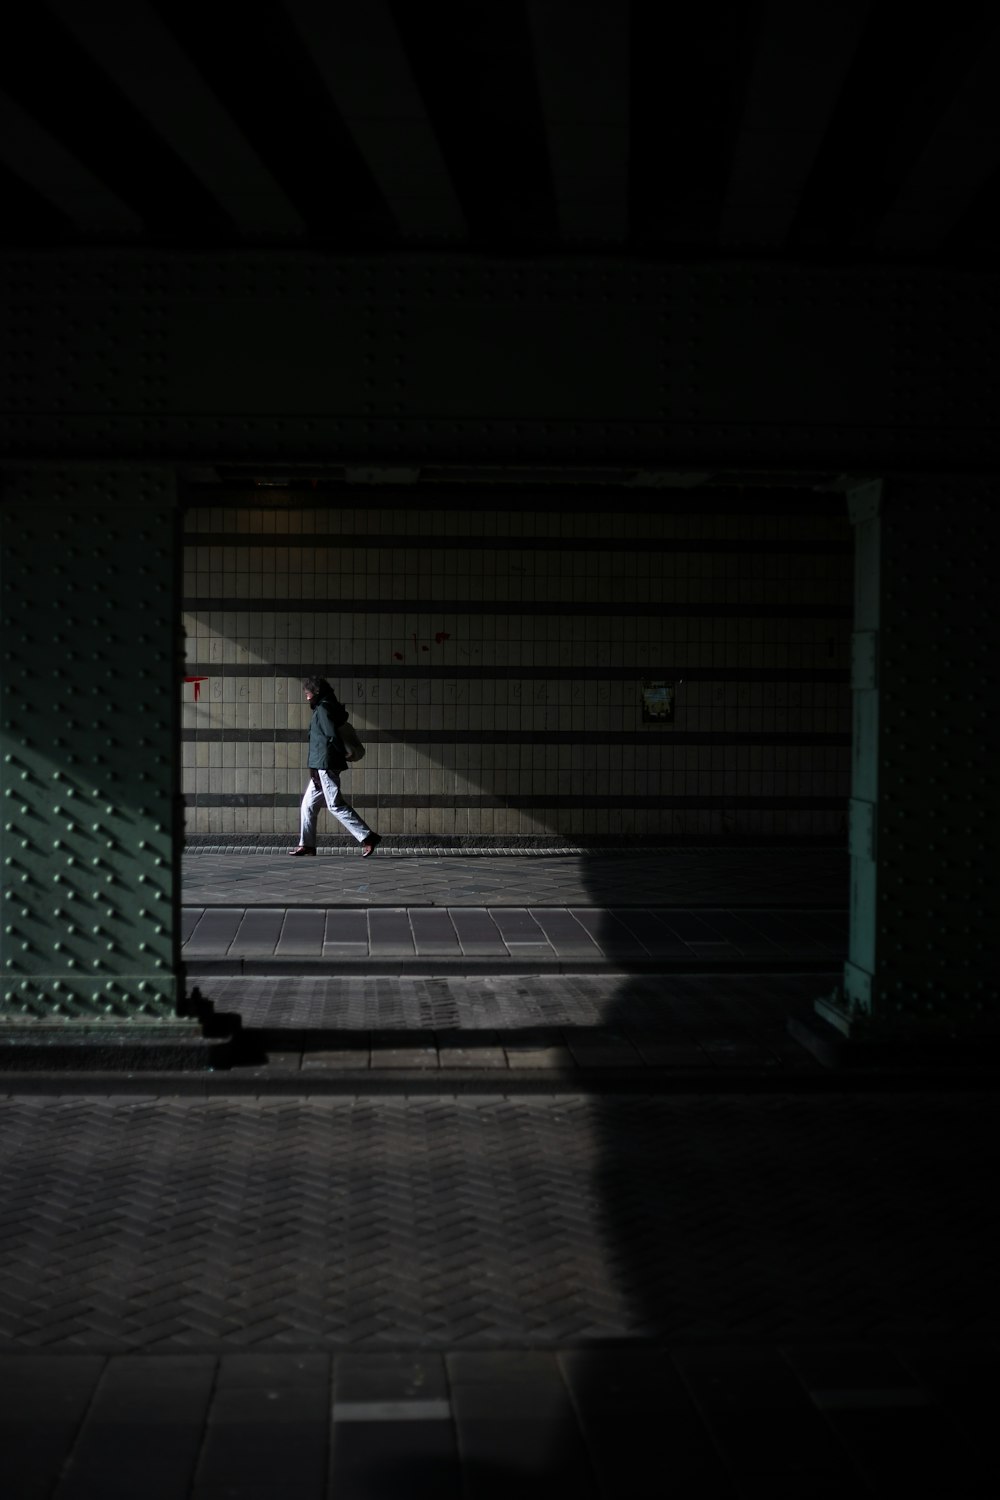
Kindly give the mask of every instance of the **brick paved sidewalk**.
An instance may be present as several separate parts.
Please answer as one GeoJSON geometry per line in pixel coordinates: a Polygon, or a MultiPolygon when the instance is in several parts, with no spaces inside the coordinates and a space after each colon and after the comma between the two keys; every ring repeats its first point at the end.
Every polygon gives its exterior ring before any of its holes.
{"type": "Polygon", "coordinates": [[[452,1095],[441,1089],[427,1097],[247,1098],[16,1096],[0,1101],[0,1348],[9,1352],[193,1353],[534,1347],[552,1349],[609,1340],[668,1342],[978,1340],[1000,1336],[996,1269],[1000,1204],[994,1191],[1000,1146],[996,1095],[946,1093],[643,1097],[452,1095]]]}
{"type": "Polygon", "coordinates": [[[767,847],[677,847],[669,850],[547,854],[512,852],[505,855],[466,851],[416,853],[379,846],[373,858],[362,861],[355,848],[321,849],[317,859],[287,859],[287,848],[234,848],[226,852],[186,851],[182,871],[185,903],[193,907],[316,906],[561,907],[672,906],[731,907],[847,907],[849,872],[846,850],[834,848],[767,847]]]}
{"type": "Polygon", "coordinates": [[[649,1482],[706,1495],[993,1495],[998,1477],[994,1431],[1000,1328],[995,1271],[999,1241],[997,1096],[927,1092],[907,1096],[630,1099],[455,1097],[313,1100],[21,1097],[0,1101],[0,1434],[6,1495],[113,1500],[261,1500],[265,1496],[462,1496],[647,1494],[649,1482]]]}

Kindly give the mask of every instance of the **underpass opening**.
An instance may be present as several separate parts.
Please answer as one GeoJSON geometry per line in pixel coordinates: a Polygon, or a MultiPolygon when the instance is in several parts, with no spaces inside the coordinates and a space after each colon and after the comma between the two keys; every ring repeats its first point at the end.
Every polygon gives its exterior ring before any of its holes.
{"type": "MultiPolygon", "coordinates": [[[[629,483],[553,483],[529,474],[515,484],[394,471],[364,483],[275,475],[187,487],[185,519],[183,764],[190,907],[193,876],[209,849],[225,856],[203,906],[252,914],[300,911],[321,970],[347,954],[326,917],[419,905],[420,889],[401,900],[386,865],[459,856],[455,876],[434,899],[447,909],[490,905],[460,871],[487,858],[517,859],[517,889],[497,906],[543,907],[551,862],[571,859],[604,946],[644,942],[620,907],[649,911],[691,895],[657,856],[701,849],[703,906],[722,910],[733,857],[750,867],[749,899],[761,908],[789,900],[788,877],[810,898],[801,859],[830,861],[846,904],[846,805],[850,768],[851,531],[842,492],[811,484],[712,482],[699,475],[657,490],[629,483]],[[349,863],[358,850],[331,818],[319,839],[323,860],[284,862],[296,840],[309,711],[299,685],[309,672],[328,678],[366,746],[365,760],[344,777],[346,796],[384,840],[373,861],[349,863]],[[613,900],[625,858],[630,901],[613,900]]],[[[451,930],[448,942],[462,956],[462,934],[451,930]]]]}

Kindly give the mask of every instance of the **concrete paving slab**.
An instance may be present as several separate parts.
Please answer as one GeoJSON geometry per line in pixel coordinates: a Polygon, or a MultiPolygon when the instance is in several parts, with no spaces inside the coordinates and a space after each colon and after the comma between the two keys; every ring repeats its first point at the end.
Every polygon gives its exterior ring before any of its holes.
{"type": "Polygon", "coordinates": [[[702,1495],[722,1499],[738,1495],[735,1484],[678,1371],[663,1350],[586,1350],[563,1351],[557,1358],[584,1433],[600,1494],[608,1497],[645,1494],[652,1475],[662,1475],[678,1495],[702,1495]]]}
{"type": "Polygon", "coordinates": [[[89,1500],[98,1495],[107,1500],[185,1500],[190,1493],[216,1377],[216,1360],[208,1356],[127,1356],[109,1362],[103,1370],[66,1465],[53,1493],[53,1500],[89,1500]]]}
{"type": "Polygon", "coordinates": [[[785,1357],[809,1393],[813,1405],[822,1412],[842,1446],[878,1493],[892,1482],[911,1492],[947,1492],[952,1486],[953,1453],[963,1440],[961,1423],[952,1412],[939,1404],[932,1393],[893,1350],[870,1348],[791,1347],[785,1357]]]}
{"type": "Polygon", "coordinates": [[[326,1480],[331,1402],[329,1359],[314,1359],[306,1363],[300,1356],[273,1354],[264,1365],[258,1359],[240,1368],[240,1355],[221,1358],[218,1386],[211,1404],[191,1499],[202,1500],[236,1494],[255,1496],[282,1494],[323,1497],[326,1480]]]}
{"type": "Polygon", "coordinates": [[[561,909],[545,908],[530,908],[530,915],[538,925],[552,949],[561,957],[597,957],[599,952],[589,933],[570,912],[561,909]]]}
{"type": "Polygon", "coordinates": [[[285,908],[254,908],[247,909],[228,950],[229,956],[238,957],[245,955],[272,954],[275,950],[280,937],[285,916],[285,908]]]}
{"type": "Polygon", "coordinates": [[[642,1065],[642,1058],[636,1046],[627,1037],[591,1039],[578,1039],[570,1029],[565,1032],[566,1044],[574,1062],[581,1068],[608,1068],[637,1067],[642,1065]]]}
{"type": "Polygon", "coordinates": [[[369,947],[368,917],[366,912],[339,908],[326,910],[322,939],[324,946],[363,949],[367,951],[369,947]]]}
{"type": "Polygon", "coordinates": [[[341,965],[368,961],[371,957],[370,936],[368,926],[368,912],[337,908],[326,910],[323,933],[322,956],[324,964],[332,963],[341,965]]]}
{"type": "Polygon", "coordinates": [[[3,1449],[5,1492],[31,1500],[128,1493],[116,1485],[116,1455],[135,1451],[140,1433],[148,1437],[150,1458],[136,1494],[268,1500],[277,1492],[317,1500],[336,1495],[465,1497],[516,1493],[613,1497],[646,1493],[652,1474],[680,1492],[721,1496],[816,1494],[830,1500],[863,1494],[886,1500],[911,1491],[953,1495],[993,1495],[999,1471],[992,1419],[996,1400],[996,1348],[986,1343],[933,1340],[915,1350],[861,1342],[817,1346],[729,1343],[700,1346],[561,1347],[547,1352],[520,1349],[245,1354],[238,1356],[15,1356],[0,1361],[17,1371],[5,1418],[10,1430],[16,1411],[52,1413],[67,1383],[116,1392],[124,1422],[98,1422],[99,1399],[86,1415],[67,1451],[30,1428],[3,1449]],[[313,1461],[296,1454],[275,1488],[273,1450],[260,1467],[252,1461],[261,1447],[282,1450],[298,1436],[313,1461]],[[166,1489],[193,1452],[205,1456],[195,1484],[166,1489]],[[179,1454],[155,1465],[167,1432],[174,1436],[179,1454]],[[962,1389],[961,1418],[939,1393],[962,1389]],[[225,1448],[250,1429],[248,1441],[228,1464],[225,1448]],[[12,1467],[30,1444],[31,1468],[12,1467]],[[914,1359],[923,1366],[918,1389],[911,1384],[914,1359]],[[95,1487],[71,1489],[88,1472],[95,1487]],[[193,1370],[198,1374],[191,1397],[184,1390],[193,1370]],[[212,1394],[204,1400],[205,1371],[212,1394]]]}
{"type": "Polygon", "coordinates": [[[611,909],[588,907],[572,909],[571,914],[583,926],[606,959],[624,961],[649,960],[649,955],[644,946],[611,909]]]}
{"type": "Polygon", "coordinates": [[[47,1353],[21,1355],[0,1357],[0,1450],[5,1491],[27,1500],[48,1500],[77,1437],[105,1363],[103,1358],[83,1354],[69,1360],[47,1353]]]}
{"type": "Polygon", "coordinates": [[[490,914],[508,949],[529,947],[551,952],[550,946],[542,930],[525,907],[496,907],[490,914]]]}
{"type": "Polygon", "coordinates": [[[280,958],[321,957],[325,925],[325,912],[314,910],[289,909],[286,914],[275,949],[275,956],[280,958]]]}
{"type": "Polygon", "coordinates": [[[573,1063],[573,1058],[568,1048],[564,1046],[554,1046],[544,1047],[527,1044],[507,1045],[505,1049],[509,1067],[513,1069],[569,1069],[573,1063]]]}
{"type": "Polygon", "coordinates": [[[368,929],[369,951],[373,957],[415,957],[416,949],[406,908],[378,908],[368,911],[368,929]]]}
{"type": "Polygon", "coordinates": [[[738,943],[727,941],[727,912],[644,908],[449,908],[424,906],[403,908],[262,908],[203,910],[182,953],[191,974],[204,978],[221,964],[238,964],[242,973],[290,972],[335,962],[367,974],[397,972],[400,964],[437,965],[441,972],[489,972],[494,959],[504,967],[537,964],[559,972],[581,972],[589,966],[675,969],[707,963],[735,967],[740,961],[786,967],[793,963],[825,967],[840,954],[832,925],[795,927],[783,913],[746,914],[733,934],[738,943]]]}
{"type": "Polygon", "coordinates": [[[704,1050],[710,1061],[716,1066],[733,1071],[759,1072],[769,1070],[780,1072],[785,1065],[781,1056],[775,1051],[751,1045],[733,1044],[729,1046],[706,1046],[704,1050]]]}
{"type": "Polygon", "coordinates": [[[448,1385],[443,1358],[440,1354],[356,1353],[339,1356],[336,1366],[335,1413],[346,1402],[357,1404],[364,1403],[412,1401],[448,1401],[448,1385]]]}
{"type": "Polygon", "coordinates": [[[509,958],[509,952],[489,911],[485,908],[451,906],[448,911],[464,955],[468,957],[488,958],[492,957],[509,958]]]}
{"type": "Polygon", "coordinates": [[[791,953],[806,942],[805,938],[797,932],[790,920],[793,914],[788,911],[755,910],[748,918],[760,935],[786,953],[791,953]]]}
{"type": "MultiPolygon", "coordinates": [[[[905,1368],[933,1398],[938,1408],[945,1412],[960,1435],[960,1441],[970,1456],[980,1449],[987,1434],[995,1433],[996,1400],[1000,1395],[1000,1346],[973,1342],[960,1346],[943,1348],[933,1345],[903,1345],[894,1351],[905,1368]]],[[[993,1439],[989,1444],[989,1454],[985,1454],[982,1472],[987,1483],[995,1468],[1000,1471],[1000,1454],[993,1439]]],[[[865,1388],[864,1381],[852,1376],[848,1385],[853,1388],[865,1388]]]]}
{"type": "Polygon", "coordinates": [[[205,909],[203,906],[186,906],[182,908],[179,931],[181,944],[188,942],[205,909]]]}
{"type": "Polygon", "coordinates": [[[371,1048],[367,1046],[352,1048],[326,1048],[302,1053],[300,1066],[302,1070],[329,1069],[368,1069],[371,1064],[371,1048]]]}
{"type": "Polygon", "coordinates": [[[413,1496],[423,1500],[460,1500],[464,1492],[444,1360],[441,1355],[419,1356],[401,1354],[347,1355],[337,1358],[330,1479],[331,1495],[379,1497],[413,1496]]]}
{"type": "Polygon", "coordinates": [[[410,912],[410,923],[417,952],[420,957],[461,956],[461,950],[455,929],[446,910],[419,908],[412,908],[410,912]]]}
{"type": "Polygon", "coordinates": [[[707,909],[700,910],[697,914],[678,909],[671,909],[669,914],[663,913],[662,922],[676,938],[686,944],[717,944],[726,942],[724,934],[717,930],[707,909]]]}
{"type": "Polygon", "coordinates": [[[814,1477],[821,1493],[848,1495],[857,1481],[857,1472],[795,1374],[775,1351],[735,1347],[728,1349],[679,1351],[674,1360],[704,1423],[714,1439],[739,1494],[768,1493],[812,1493],[814,1477]]]}
{"type": "Polygon", "coordinates": [[[650,1066],[673,1069],[680,1068],[704,1068],[709,1061],[706,1054],[696,1042],[664,1042],[652,1040],[639,1036],[636,1040],[636,1049],[643,1062],[650,1066]]]}
{"type": "MultiPolygon", "coordinates": [[[[783,951],[755,925],[753,911],[736,911],[711,908],[705,910],[704,915],[714,931],[740,953],[748,956],[752,955],[765,956],[769,953],[777,957],[783,951]]],[[[846,936],[842,949],[846,953],[846,936]]]]}
{"type": "Polygon", "coordinates": [[[380,1044],[372,1049],[371,1064],[372,1068],[395,1069],[427,1069],[434,1070],[439,1067],[438,1049],[432,1044],[402,1046],[384,1045],[380,1044]]]}
{"type": "Polygon", "coordinates": [[[485,1045],[473,1047],[442,1046],[439,1051],[439,1064],[442,1069],[489,1069],[506,1068],[508,1065],[506,1053],[500,1045],[485,1045]]]}
{"type": "Polygon", "coordinates": [[[205,909],[186,942],[185,951],[191,958],[203,954],[226,954],[243,920],[244,912],[243,907],[231,907],[220,906],[205,909]]]}
{"type": "Polygon", "coordinates": [[[690,947],[678,939],[661,914],[651,910],[639,908],[618,909],[614,913],[615,918],[638,942],[650,957],[656,959],[692,959],[690,947]]]}
{"type": "Polygon", "coordinates": [[[592,1472],[569,1394],[555,1360],[551,1355],[486,1353],[450,1355],[448,1362],[454,1417],[464,1466],[472,1473],[470,1500],[489,1500],[521,1490],[540,1495],[557,1493],[593,1496],[592,1472]]]}

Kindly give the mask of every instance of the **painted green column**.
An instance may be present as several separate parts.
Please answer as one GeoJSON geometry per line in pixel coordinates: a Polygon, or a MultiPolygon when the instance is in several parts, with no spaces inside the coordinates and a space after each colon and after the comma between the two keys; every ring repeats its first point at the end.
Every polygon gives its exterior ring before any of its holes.
{"type": "Polygon", "coordinates": [[[860,486],[848,495],[856,539],[856,579],[852,671],[854,711],[852,785],[849,822],[851,874],[849,950],[841,988],[816,1003],[816,1012],[845,1035],[862,1039],[944,1042],[997,1034],[999,1028],[996,936],[1000,919],[997,897],[998,776],[996,556],[992,537],[996,492],[972,481],[896,482],[860,486]]]}
{"type": "Polygon", "coordinates": [[[57,1022],[70,1036],[83,1025],[165,1023],[176,1018],[181,992],[178,951],[179,861],[177,777],[179,693],[178,517],[173,473],[153,466],[36,466],[7,469],[0,477],[3,649],[0,731],[3,807],[0,841],[4,916],[0,945],[3,981],[0,1020],[7,1029],[57,1022]]]}

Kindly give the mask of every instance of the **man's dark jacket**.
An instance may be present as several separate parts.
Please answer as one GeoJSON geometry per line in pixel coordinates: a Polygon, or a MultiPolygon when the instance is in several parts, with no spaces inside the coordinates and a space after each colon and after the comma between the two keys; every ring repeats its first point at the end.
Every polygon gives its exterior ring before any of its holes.
{"type": "Polygon", "coordinates": [[[313,701],[313,710],[309,728],[309,751],[308,768],[339,772],[346,770],[347,762],[342,743],[337,735],[336,730],[349,719],[349,714],[332,691],[323,693],[313,701]]]}

